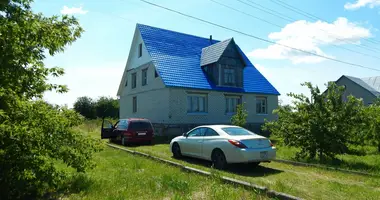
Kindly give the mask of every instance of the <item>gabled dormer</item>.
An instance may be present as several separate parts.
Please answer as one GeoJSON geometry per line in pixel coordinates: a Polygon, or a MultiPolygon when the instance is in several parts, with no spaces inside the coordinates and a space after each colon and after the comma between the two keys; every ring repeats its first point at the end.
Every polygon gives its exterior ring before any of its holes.
{"type": "Polygon", "coordinates": [[[202,49],[201,60],[201,66],[203,70],[207,75],[208,78],[214,85],[222,87],[236,87],[243,88],[243,70],[246,64],[239,50],[235,43],[233,38],[226,40],[222,41],[209,46],[202,49]]]}

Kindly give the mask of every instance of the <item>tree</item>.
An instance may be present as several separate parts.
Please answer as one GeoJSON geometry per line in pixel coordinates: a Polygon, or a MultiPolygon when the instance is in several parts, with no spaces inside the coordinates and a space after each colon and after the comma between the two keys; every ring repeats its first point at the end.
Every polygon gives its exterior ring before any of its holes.
{"type": "Polygon", "coordinates": [[[79,97],[74,104],[74,110],[76,111],[88,119],[95,119],[96,117],[96,113],[95,102],[89,97],[83,96],[85,97],[79,97]]]}
{"type": "Polygon", "coordinates": [[[335,155],[347,151],[347,144],[350,143],[350,139],[356,137],[355,132],[355,128],[356,124],[360,123],[361,117],[361,111],[363,107],[362,101],[349,95],[347,102],[343,101],[342,96],[344,92],[344,87],[338,86],[334,83],[329,83],[327,93],[321,93],[318,87],[314,87],[311,83],[307,82],[300,85],[308,87],[311,93],[311,99],[302,94],[297,94],[291,93],[287,95],[294,98],[293,105],[281,106],[273,112],[279,115],[278,121],[267,122],[264,126],[264,130],[268,130],[273,134],[278,136],[283,139],[285,144],[291,146],[299,147],[301,151],[297,153],[297,157],[302,157],[315,158],[318,154],[320,161],[323,161],[325,157],[334,158],[335,155]]]}
{"type": "Polygon", "coordinates": [[[94,152],[100,150],[99,141],[83,135],[71,128],[81,123],[82,118],[75,112],[62,107],[52,106],[40,100],[44,92],[54,90],[58,92],[67,92],[67,86],[48,83],[46,79],[50,76],[58,77],[64,74],[63,69],[55,67],[49,68],[44,65],[43,61],[47,53],[53,55],[63,51],[65,47],[75,41],[83,31],[75,17],[61,16],[45,17],[41,14],[34,14],[30,6],[33,0],[9,0],[0,2],[0,134],[0,199],[28,199],[35,198],[49,192],[54,192],[64,182],[68,175],[62,167],[57,167],[56,162],[63,163],[79,172],[83,172],[93,166],[91,159],[94,152]]]}
{"type": "Polygon", "coordinates": [[[246,124],[246,119],[248,115],[246,109],[245,111],[244,106],[243,104],[239,104],[238,106],[237,104],[237,110],[236,114],[232,116],[231,121],[232,124],[237,126],[244,127],[246,124]]]}
{"type": "Polygon", "coordinates": [[[96,115],[101,118],[103,117],[118,118],[119,116],[119,103],[117,99],[115,99],[108,97],[101,97],[96,101],[95,105],[96,109],[96,115]]]}
{"type": "Polygon", "coordinates": [[[378,150],[379,153],[380,151],[380,105],[372,105],[365,108],[364,113],[365,119],[364,119],[366,123],[361,127],[366,131],[365,136],[366,134],[366,139],[370,141],[372,144],[377,146],[378,150]]]}

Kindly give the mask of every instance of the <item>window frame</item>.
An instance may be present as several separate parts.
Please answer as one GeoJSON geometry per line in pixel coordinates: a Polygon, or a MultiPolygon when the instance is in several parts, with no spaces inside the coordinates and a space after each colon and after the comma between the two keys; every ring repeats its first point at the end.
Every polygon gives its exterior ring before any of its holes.
{"type": "Polygon", "coordinates": [[[267,97],[259,96],[257,96],[256,99],[256,114],[261,115],[267,115],[268,113],[268,104],[267,97]],[[260,100],[260,113],[258,109],[258,104],[260,100]],[[263,113],[262,110],[264,107],[265,111],[263,113]],[[262,103],[265,102],[264,104],[262,103]]]}
{"type": "Polygon", "coordinates": [[[133,96],[132,99],[132,111],[133,113],[137,113],[137,96],[133,96]]]}
{"type": "Polygon", "coordinates": [[[131,87],[132,89],[136,88],[137,84],[137,72],[135,72],[131,74],[132,84],[131,82],[131,87]]]}
{"type": "Polygon", "coordinates": [[[142,83],[142,86],[144,86],[148,84],[148,68],[144,68],[146,69],[142,69],[142,77],[141,75],[142,79],[142,81],[141,79],[142,83]]]}
{"type": "Polygon", "coordinates": [[[186,112],[189,114],[203,114],[201,113],[207,114],[208,112],[208,96],[207,94],[199,93],[188,93],[187,96],[187,108],[186,112]],[[193,110],[193,106],[195,102],[193,102],[193,99],[197,99],[197,112],[194,108],[193,110]],[[200,99],[204,99],[203,106],[203,110],[200,110],[200,107],[201,103],[200,99]],[[190,109],[189,107],[190,104],[190,109]],[[189,101],[190,99],[190,103],[189,101]]]}
{"type": "Polygon", "coordinates": [[[242,104],[242,96],[236,95],[225,95],[225,113],[228,114],[235,114],[237,110],[237,106],[241,104],[242,104]],[[231,105],[230,102],[231,100],[228,99],[237,99],[237,101],[235,105],[235,108],[232,108],[232,111],[229,106],[231,105]]]}
{"type": "Polygon", "coordinates": [[[138,50],[138,58],[142,57],[142,43],[139,43],[138,50]]]}

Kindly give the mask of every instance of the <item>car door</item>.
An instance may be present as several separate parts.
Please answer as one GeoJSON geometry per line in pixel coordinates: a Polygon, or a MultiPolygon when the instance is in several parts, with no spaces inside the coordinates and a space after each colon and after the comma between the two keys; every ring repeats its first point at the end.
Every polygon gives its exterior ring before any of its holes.
{"type": "Polygon", "coordinates": [[[214,129],[210,128],[205,128],[205,131],[202,144],[202,158],[209,160],[211,160],[211,156],[212,150],[216,148],[219,148],[223,145],[220,145],[222,141],[222,139],[221,137],[214,129]]]}
{"type": "Polygon", "coordinates": [[[115,128],[110,121],[106,120],[103,119],[101,131],[101,139],[114,138],[116,138],[118,134],[116,130],[115,132],[115,128]]]}
{"type": "Polygon", "coordinates": [[[197,128],[193,130],[186,135],[186,137],[182,143],[181,147],[181,151],[186,155],[196,157],[201,157],[203,137],[205,129],[206,128],[200,127],[202,128],[197,128]]]}

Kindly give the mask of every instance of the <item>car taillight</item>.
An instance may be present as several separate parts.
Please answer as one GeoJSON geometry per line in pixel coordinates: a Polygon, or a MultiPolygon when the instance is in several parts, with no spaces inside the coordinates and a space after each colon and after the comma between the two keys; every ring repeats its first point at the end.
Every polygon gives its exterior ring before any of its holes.
{"type": "Polygon", "coordinates": [[[239,141],[230,139],[229,141],[228,139],[228,142],[235,146],[239,148],[246,148],[248,147],[239,141]]]}
{"type": "Polygon", "coordinates": [[[126,136],[133,136],[134,134],[132,132],[126,131],[122,133],[126,136]]]}
{"type": "Polygon", "coordinates": [[[273,147],[274,147],[274,145],[269,139],[270,146],[273,147]]]}

